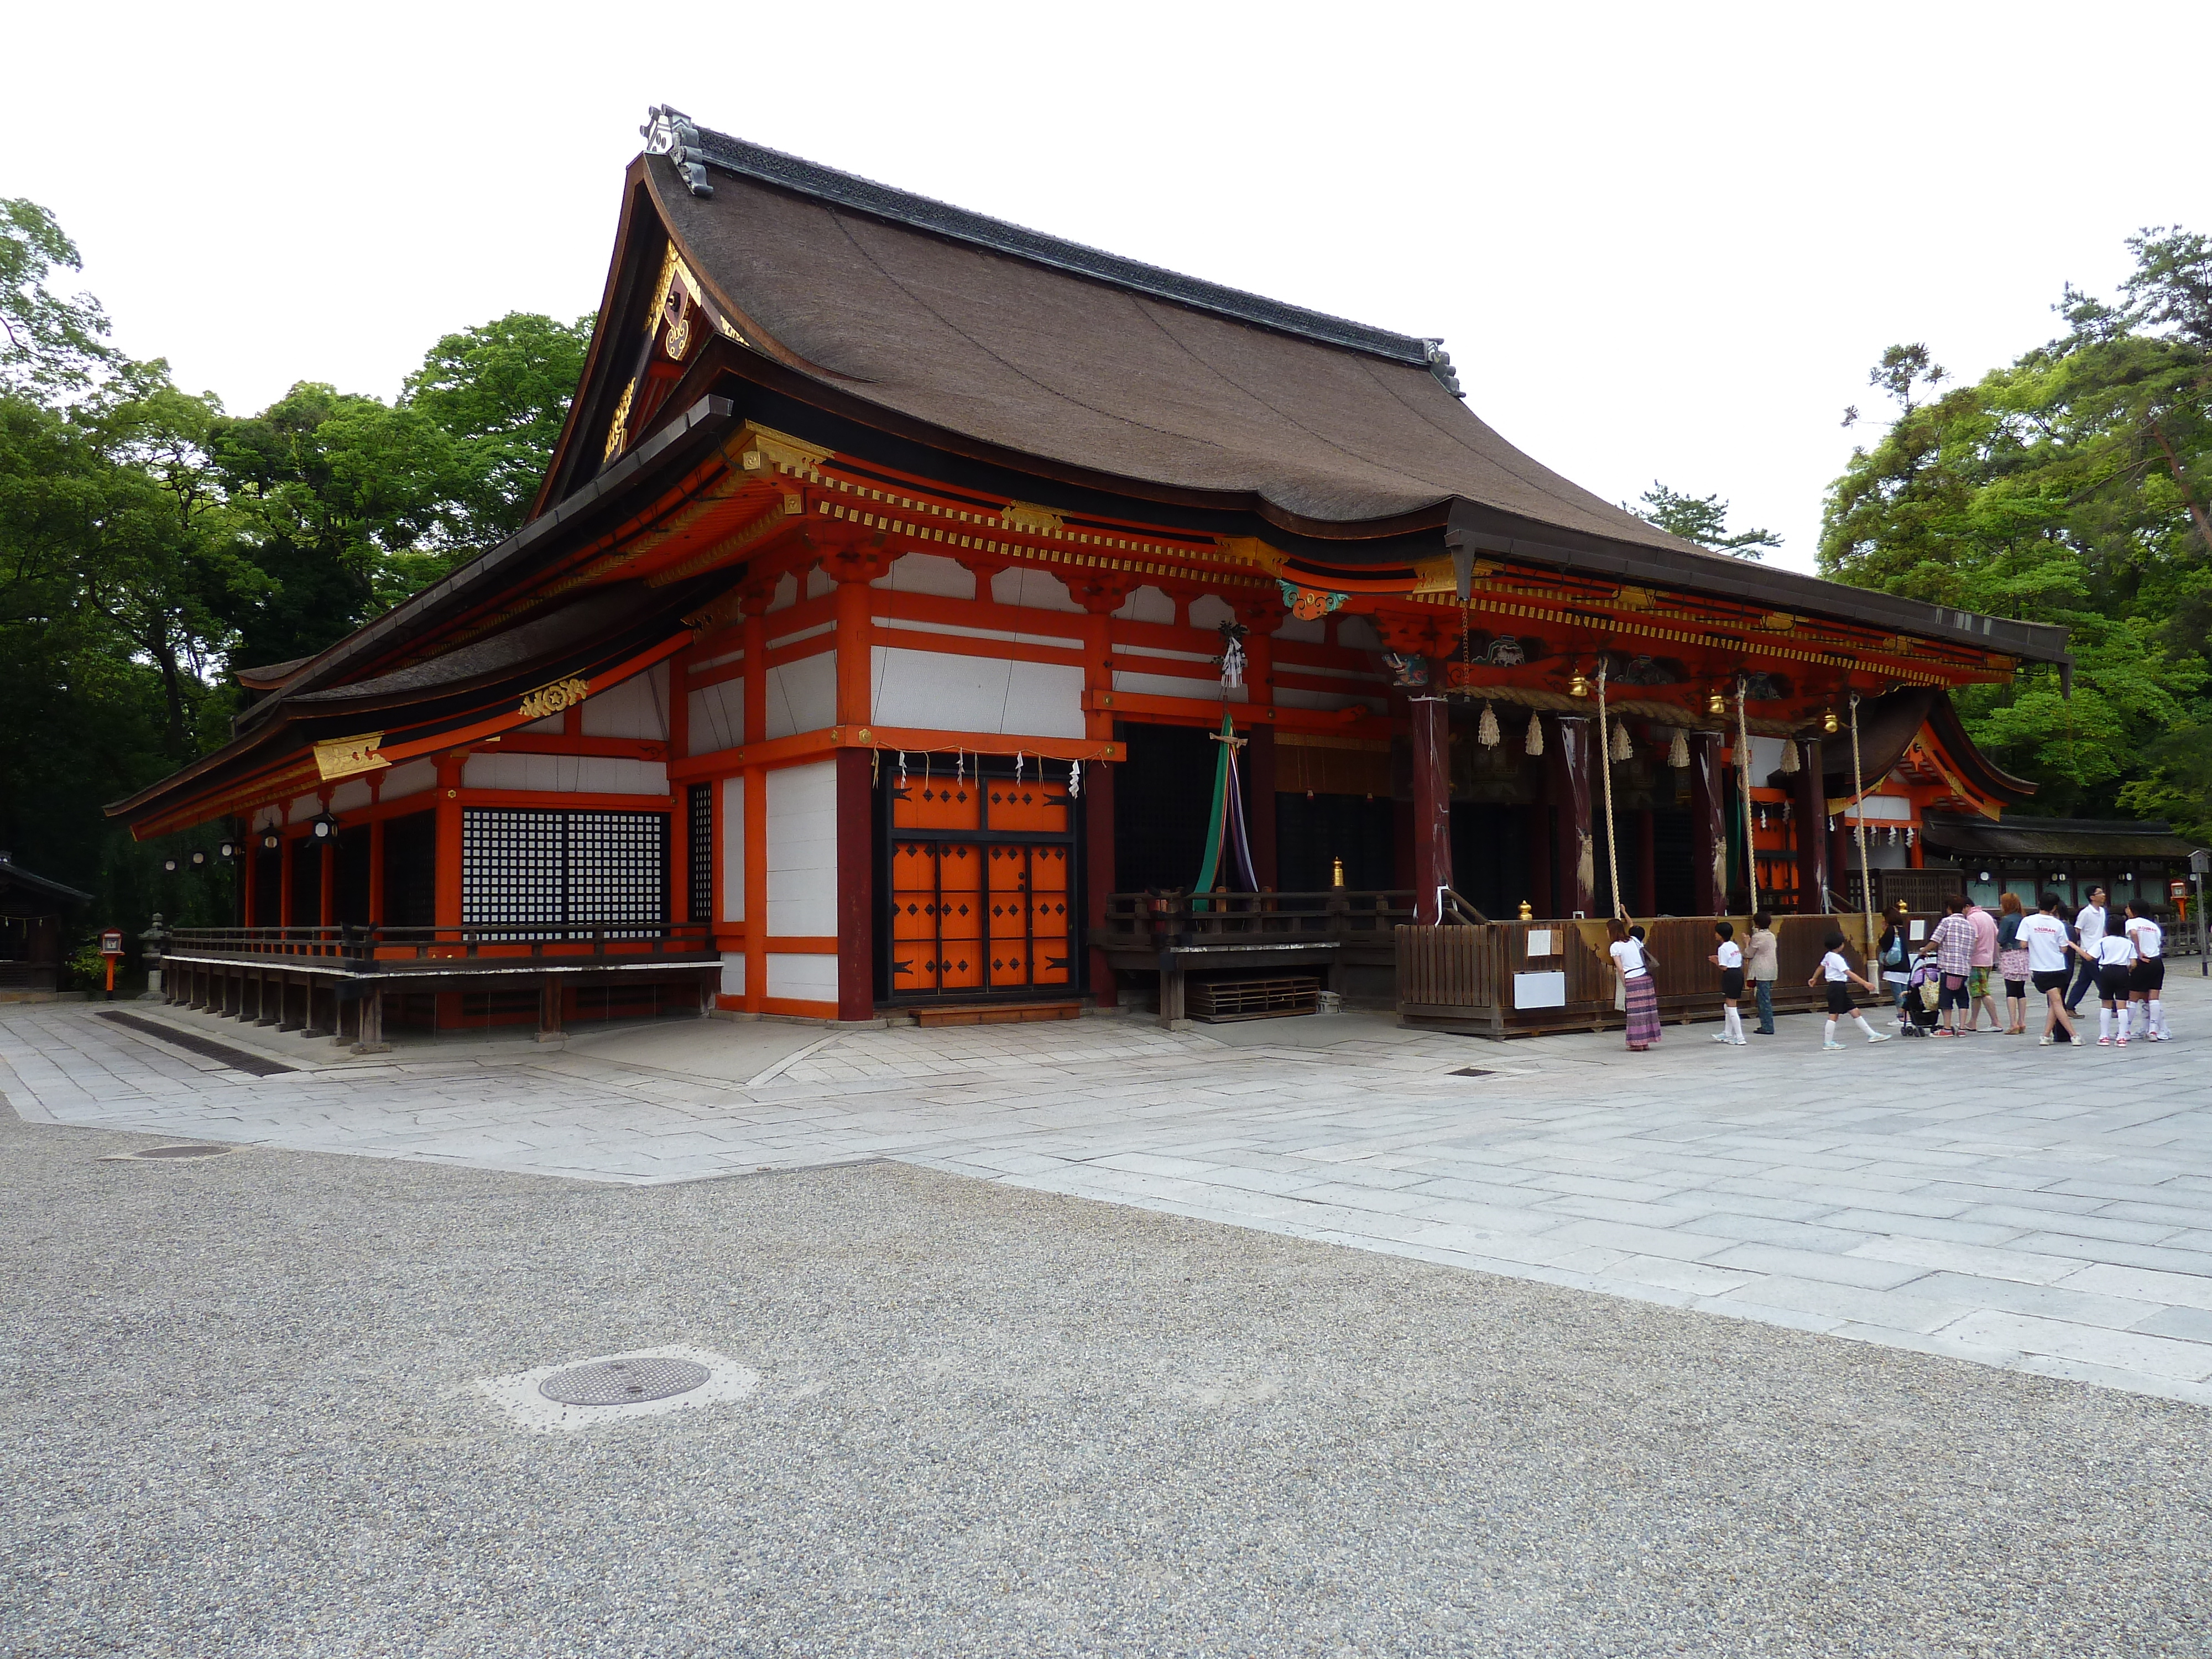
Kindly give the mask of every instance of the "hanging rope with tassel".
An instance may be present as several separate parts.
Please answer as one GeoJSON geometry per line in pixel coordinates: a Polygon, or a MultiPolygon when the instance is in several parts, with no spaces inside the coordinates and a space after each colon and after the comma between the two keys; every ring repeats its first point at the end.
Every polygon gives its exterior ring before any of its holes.
{"type": "Polygon", "coordinates": [[[1739,675],[1736,684],[1737,743],[1736,763],[1745,836],[1750,911],[1754,914],[1759,909],[1753,810],[1751,796],[1752,756],[1747,729],[1746,679],[1739,675]]]}
{"type": "Polygon", "coordinates": [[[1608,881],[1613,915],[1626,918],[1628,913],[1621,901],[1619,884],[1613,788],[1611,776],[1613,763],[1610,743],[1605,735],[1613,729],[1607,711],[1607,659],[1601,656],[1597,680],[1597,693],[1601,740],[1600,763],[1602,775],[1608,881]]]}
{"type": "Polygon", "coordinates": [[[1872,886],[1863,811],[1864,783],[1856,712],[1861,698],[1854,691],[1849,700],[1855,798],[1854,812],[1862,878],[1862,902],[1866,947],[1870,960],[1875,945],[1872,886]]]}

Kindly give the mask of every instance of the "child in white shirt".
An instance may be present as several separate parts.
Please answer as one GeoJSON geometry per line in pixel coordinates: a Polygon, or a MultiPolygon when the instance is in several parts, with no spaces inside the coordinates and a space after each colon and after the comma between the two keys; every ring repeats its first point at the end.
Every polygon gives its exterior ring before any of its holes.
{"type": "Polygon", "coordinates": [[[2171,1040],[2163,1017],[2161,994],[2164,972],[2162,927],[2150,915],[2148,904],[2131,901],[2126,907],[2125,933],[2134,947],[2135,957],[2130,971],[2130,1002],[2120,1009],[2120,1042],[2127,1042],[2131,1014],[2146,1040],[2157,1042],[2171,1040]]]}
{"type": "Polygon", "coordinates": [[[1713,926],[1718,944],[1710,960],[1720,969],[1723,1004],[1723,1031],[1715,1035],[1712,1041],[1738,1046],[1746,1045],[1739,1006],[1745,983],[1743,951],[1733,939],[1733,924],[1726,920],[1717,920],[1713,926]]]}
{"type": "MultiPolygon", "coordinates": [[[[2124,933],[2101,933],[2092,949],[2085,947],[2094,961],[2100,1001],[2098,1046],[2112,1046],[2112,1028],[2117,1010],[2124,1010],[2130,1000],[2130,968],[2136,954],[2132,939],[2124,933]]],[[[2128,1040],[2126,1018],[2122,1013],[2118,1042],[2124,1047],[2128,1040]]]]}
{"type": "Polygon", "coordinates": [[[1870,1043],[1889,1041],[1889,1034],[1875,1032],[1855,1006],[1849,987],[1855,982],[1870,994],[1877,994],[1875,986],[1852,970],[1841,952],[1846,939],[1840,932],[1830,932],[1824,939],[1825,953],[1814,974],[1807,981],[1808,987],[1825,981],[1827,1013],[1824,1031],[1824,1049],[1839,1049],[1844,1046],[1835,1041],[1838,1018],[1847,1013],[1854,1019],[1870,1043]]]}

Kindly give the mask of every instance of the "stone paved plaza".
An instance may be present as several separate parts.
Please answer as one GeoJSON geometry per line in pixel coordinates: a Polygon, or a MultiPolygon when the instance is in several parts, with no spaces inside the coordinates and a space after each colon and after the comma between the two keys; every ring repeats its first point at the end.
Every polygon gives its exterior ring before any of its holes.
{"type": "Polygon", "coordinates": [[[258,1079],[73,1006],[0,1015],[0,1089],[25,1121],[597,1182],[660,1183],[874,1159],[2061,1377],[2212,1405],[2212,997],[2192,963],[2177,963],[2167,993],[2174,1042],[2069,1053],[1998,1035],[1821,1052],[1814,1017],[1784,1017],[1779,1035],[1735,1050],[1710,1042],[1711,1025],[1670,1029],[1657,1052],[1630,1056],[1614,1035],[1564,1036],[1503,1044],[1403,1031],[1382,1016],[1342,1015],[1166,1033],[1138,1017],[985,1028],[848,1030],[714,1020],[615,1030],[547,1048],[516,1038],[444,1040],[373,1058],[143,1003],[130,1011],[299,1067],[258,1079]]]}

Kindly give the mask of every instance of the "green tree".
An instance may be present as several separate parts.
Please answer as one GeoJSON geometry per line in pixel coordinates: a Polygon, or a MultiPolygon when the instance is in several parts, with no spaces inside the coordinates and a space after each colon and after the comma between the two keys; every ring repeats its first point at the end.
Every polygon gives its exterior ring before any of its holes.
{"type": "Polygon", "coordinates": [[[1824,574],[1937,604],[2067,626],[2077,664],[2072,698],[2063,698],[2055,672],[2032,667],[2008,686],[1978,688],[1960,698],[1970,732],[2006,766],[2040,782],[2039,809],[2064,813],[2158,812],[2200,834],[2212,824],[2203,787],[2212,757],[2207,627],[2212,621],[2212,532],[2203,509],[2212,460],[2212,246],[2180,230],[2149,230],[2130,240],[2137,264],[2115,305],[2067,288],[2057,307],[2067,332],[1972,385],[1950,386],[1923,345],[1893,346],[1869,377],[1893,404],[1887,430],[1858,449],[1828,494],[1818,560],[1824,574]]]}
{"type": "Polygon", "coordinates": [[[1640,498],[1642,507],[1623,507],[1672,534],[1712,550],[1756,559],[1782,546],[1780,536],[1765,529],[1754,529],[1730,535],[1726,526],[1730,505],[1715,495],[1700,498],[1676,492],[1657,481],[1640,498]]]}

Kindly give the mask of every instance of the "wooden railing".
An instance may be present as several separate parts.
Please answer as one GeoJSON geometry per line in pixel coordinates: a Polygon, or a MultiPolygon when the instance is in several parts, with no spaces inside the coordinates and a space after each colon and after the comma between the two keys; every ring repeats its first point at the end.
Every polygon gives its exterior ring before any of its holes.
{"type": "Polygon", "coordinates": [[[632,957],[639,956],[704,959],[716,956],[711,924],[618,921],[591,925],[501,923],[445,927],[355,926],[173,930],[165,943],[165,959],[204,957],[263,963],[313,961],[359,969],[392,968],[472,959],[632,957]]]}
{"type": "MultiPolygon", "coordinates": [[[[1453,1026],[1499,1036],[1543,1030],[1594,1029],[1621,1021],[1613,1006],[1614,983],[1603,921],[1496,921],[1484,926],[1400,927],[1395,933],[1399,1012],[1411,1023],[1453,1026]]],[[[1674,917],[1643,923],[1662,1018],[1718,1017],[1719,972],[1709,960],[1716,947],[1714,918],[1674,917]]],[[[1856,916],[1808,915],[1777,917],[1778,972],[1772,999],[1779,1010],[1819,1006],[1826,994],[1806,984],[1818,965],[1829,932],[1845,933],[1845,958],[1863,975],[1863,921],[1856,916]]],[[[1748,934],[1748,918],[1731,918],[1739,943],[1748,934]]]]}
{"type": "Polygon", "coordinates": [[[1092,933],[1091,943],[1100,949],[1154,951],[1173,945],[1328,943],[1370,945],[1385,951],[1392,948],[1395,929],[1412,920],[1413,895],[1410,890],[1331,889],[1311,892],[1240,894],[1124,893],[1108,896],[1103,920],[1092,933]]]}

